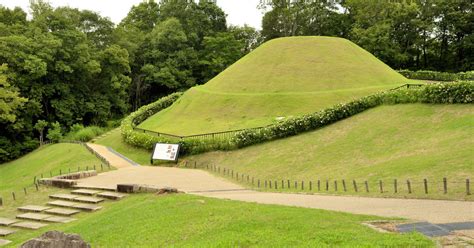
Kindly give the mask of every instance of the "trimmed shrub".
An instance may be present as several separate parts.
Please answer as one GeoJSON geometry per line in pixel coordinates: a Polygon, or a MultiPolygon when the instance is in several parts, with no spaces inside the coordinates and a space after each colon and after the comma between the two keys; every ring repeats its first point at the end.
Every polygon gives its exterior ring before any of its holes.
{"type": "Polygon", "coordinates": [[[286,120],[276,124],[261,128],[243,130],[227,138],[212,139],[160,136],[143,132],[139,130],[134,130],[135,126],[154,114],[163,109],[168,107],[180,97],[183,93],[175,93],[161,99],[154,103],[144,106],[124,119],[121,126],[121,131],[123,139],[131,145],[147,149],[151,149],[155,143],[177,143],[181,144],[181,151],[185,154],[195,154],[215,150],[229,150],[299,134],[308,131],[323,127],[362,112],[368,109],[384,104],[425,103],[447,104],[462,103],[473,103],[474,95],[474,82],[459,82],[455,83],[445,83],[431,84],[418,88],[402,89],[383,92],[368,96],[343,104],[339,104],[329,108],[310,114],[286,120]]]}
{"type": "Polygon", "coordinates": [[[63,140],[72,141],[78,141],[85,142],[89,141],[98,136],[108,131],[108,129],[106,128],[101,127],[97,126],[92,126],[84,127],[80,124],[76,124],[71,127],[71,131],[65,136],[63,140]]]}
{"type": "Polygon", "coordinates": [[[403,70],[399,70],[398,72],[407,78],[412,79],[424,80],[441,81],[469,81],[474,80],[474,71],[470,71],[457,73],[442,72],[423,70],[417,71],[403,70]]]}

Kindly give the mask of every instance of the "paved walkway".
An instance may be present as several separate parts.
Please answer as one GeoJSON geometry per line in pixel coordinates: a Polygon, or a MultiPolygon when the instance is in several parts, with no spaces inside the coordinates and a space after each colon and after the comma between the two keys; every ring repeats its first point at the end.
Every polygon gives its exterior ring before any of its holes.
{"type": "Polygon", "coordinates": [[[108,161],[110,162],[110,165],[114,167],[119,169],[121,168],[125,168],[134,166],[133,162],[128,161],[120,156],[111,151],[108,147],[96,144],[91,143],[87,143],[88,146],[95,151],[101,155],[108,161]]]}
{"type": "Polygon", "coordinates": [[[174,187],[181,191],[202,196],[268,204],[273,204],[339,211],[360,214],[375,215],[389,217],[401,217],[419,221],[427,221],[433,223],[442,223],[474,221],[474,202],[434,200],[375,198],[362,197],[277,193],[260,192],[246,189],[241,186],[228,181],[201,170],[162,167],[134,166],[122,157],[115,154],[104,146],[89,143],[90,147],[110,161],[112,166],[118,168],[118,170],[102,173],[97,176],[78,180],[78,186],[108,188],[115,189],[117,184],[142,184],[159,187],[174,187]]]}

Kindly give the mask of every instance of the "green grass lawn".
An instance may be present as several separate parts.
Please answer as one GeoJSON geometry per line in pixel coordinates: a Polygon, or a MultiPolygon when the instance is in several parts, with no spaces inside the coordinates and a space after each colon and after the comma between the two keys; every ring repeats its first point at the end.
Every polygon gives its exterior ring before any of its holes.
{"type": "Polygon", "coordinates": [[[63,174],[70,171],[77,171],[79,166],[84,171],[87,166],[91,169],[95,165],[99,166],[101,162],[84,147],[78,144],[73,144],[61,143],[57,144],[46,145],[16,160],[6,163],[0,165],[0,196],[10,197],[12,191],[23,194],[23,188],[33,186],[35,176],[40,177],[42,173],[44,177],[50,177],[50,173],[57,176],[61,170],[63,174]]]}
{"type": "Polygon", "coordinates": [[[474,200],[473,196],[465,196],[465,179],[470,178],[472,183],[474,176],[474,154],[472,150],[474,143],[472,136],[474,132],[474,105],[433,105],[411,104],[406,105],[383,106],[372,109],[319,130],[238,150],[225,152],[213,152],[187,157],[188,160],[195,160],[202,166],[209,164],[231,169],[235,171],[261,180],[263,185],[264,180],[277,180],[281,190],[281,180],[291,180],[291,191],[301,191],[294,189],[294,181],[297,181],[300,189],[302,180],[306,181],[306,191],[308,191],[309,181],[313,181],[313,192],[316,187],[316,182],[319,178],[322,184],[329,179],[330,193],[341,193],[342,189],[341,179],[345,179],[350,192],[353,195],[352,180],[355,179],[359,185],[359,190],[364,190],[363,182],[368,179],[370,191],[369,195],[392,197],[418,197],[448,199],[461,199],[474,200]],[[444,176],[448,179],[448,194],[442,194],[442,182],[444,176]],[[426,177],[429,183],[429,195],[424,194],[423,181],[426,177]],[[399,193],[393,194],[393,179],[398,179],[399,193]],[[407,194],[406,179],[411,180],[413,193],[407,194]],[[383,180],[386,193],[379,194],[379,180],[383,180]],[[334,192],[334,180],[338,180],[338,192],[334,192]]]}
{"type": "Polygon", "coordinates": [[[362,225],[363,221],[380,220],[376,217],[341,213],[321,210],[258,204],[216,199],[187,195],[159,196],[148,194],[131,196],[119,202],[107,202],[104,209],[94,213],[80,214],[77,221],[66,224],[52,225],[39,231],[22,231],[8,237],[13,240],[12,247],[17,246],[23,241],[39,235],[47,230],[56,230],[79,234],[94,247],[238,247],[357,247],[434,247],[433,242],[419,234],[398,234],[380,233],[362,225]]]}
{"type": "Polygon", "coordinates": [[[291,37],[272,40],[262,45],[257,49],[240,60],[204,85],[190,89],[176,102],[171,107],[154,115],[140,125],[141,128],[167,133],[186,135],[262,126],[274,123],[278,117],[288,117],[310,113],[347,101],[401,85],[410,81],[396,72],[369,53],[348,40],[328,37],[291,37]]]}

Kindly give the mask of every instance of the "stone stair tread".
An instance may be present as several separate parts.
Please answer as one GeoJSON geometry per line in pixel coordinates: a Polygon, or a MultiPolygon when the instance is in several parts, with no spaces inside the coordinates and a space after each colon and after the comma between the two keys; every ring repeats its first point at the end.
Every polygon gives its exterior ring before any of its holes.
{"type": "Polygon", "coordinates": [[[16,208],[20,211],[29,212],[42,212],[48,209],[50,209],[50,207],[41,206],[35,205],[26,205],[28,206],[23,206],[16,208]]]}
{"type": "Polygon", "coordinates": [[[34,222],[30,222],[24,221],[26,222],[19,222],[12,225],[12,227],[24,228],[27,229],[36,230],[41,228],[47,226],[47,224],[34,222]]]}
{"type": "Polygon", "coordinates": [[[6,218],[1,218],[0,216],[0,226],[8,226],[15,223],[19,222],[19,220],[6,218]]]}
{"type": "Polygon", "coordinates": [[[71,192],[72,194],[85,195],[92,196],[97,194],[101,192],[99,191],[87,189],[76,189],[78,190],[74,190],[71,192]]]}
{"type": "Polygon", "coordinates": [[[62,223],[68,223],[76,220],[76,219],[68,217],[55,216],[51,216],[53,217],[50,217],[43,220],[49,222],[62,223]]]}
{"type": "Polygon", "coordinates": [[[81,196],[69,194],[55,194],[53,195],[48,196],[53,199],[69,200],[73,200],[81,196]]]}
{"type": "Polygon", "coordinates": [[[46,214],[32,213],[24,213],[26,214],[17,215],[16,218],[21,219],[32,220],[37,221],[41,221],[47,218],[52,217],[54,216],[46,214]]]}
{"type": "Polygon", "coordinates": [[[118,200],[123,198],[126,197],[126,194],[124,194],[113,192],[104,192],[97,194],[98,197],[102,197],[104,198],[118,200]]]}
{"type": "Polygon", "coordinates": [[[96,211],[102,209],[102,206],[100,206],[92,204],[77,204],[73,206],[73,208],[87,211],[96,211]]]}
{"type": "Polygon", "coordinates": [[[87,203],[92,203],[94,204],[99,203],[103,201],[104,201],[104,199],[95,197],[78,197],[73,200],[75,201],[87,203]]]}
{"type": "Polygon", "coordinates": [[[52,208],[47,210],[46,209],[45,213],[50,214],[56,215],[69,216],[79,213],[81,212],[77,210],[76,210],[61,208],[52,208]]]}
{"type": "Polygon", "coordinates": [[[6,229],[4,229],[0,228],[0,236],[3,237],[7,236],[16,232],[17,231],[6,229]]]}
{"type": "Polygon", "coordinates": [[[12,242],[12,241],[7,240],[3,239],[0,239],[0,246],[3,246],[8,244],[12,242]]]}
{"type": "Polygon", "coordinates": [[[75,205],[76,204],[78,204],[74,202],[59,200],[55,200],[57,201],[53,201],[46,203],[49,205],[61,207],[71,207],[75,205]]]}

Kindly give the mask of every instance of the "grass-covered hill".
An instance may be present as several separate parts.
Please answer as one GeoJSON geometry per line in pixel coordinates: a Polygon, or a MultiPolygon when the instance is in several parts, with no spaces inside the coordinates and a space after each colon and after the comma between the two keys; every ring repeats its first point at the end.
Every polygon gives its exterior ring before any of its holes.
{"type": "Polygon", "coordinates": [[[314,112],[333,105],[406,83],[408,80],[396,72],[363,49],[346,39],[327,37],[291,37],[272,40],[262,45],[204,85],[190,89],[172,106],[146,120],[140,127],[161,132],[185,135],[261,126],[273,123],[280,117],[289,117],[314,112]]]}
{"type": "Polygon", "coordinates": [[[378,182],[383,179],[389,191],[393,191],[392,181],[397,178],[403,191],[398,193],[407,196],[405,182],[408,179],[412,180],[414,192],[410,197],[417,196],[434,198],[468,199],[465,194],[465,179],[474,177],[474,154],[472,150],[474,143],[472,136],[474,132],[474,105],[445,105],[407,104],[378,107],[318,130],[287,138],[228,152],[213,152],[189,157],[190,160],[196,160],[201,164],[213,164],[264,180],[298,180],[313,181],[330,179],[332,189],[333,180],[347,180],[352,186],[352,180],[356,179],[362,187],[363,180],[368,180],[372,186],[372,193],[378,194],[378,182]],[[444,176],[449,180],[449,195],[442,194],[442,182],[444,176]],[[423,181],[426,177],[430,183],[430,195],[423,195],[423,181]]]}

